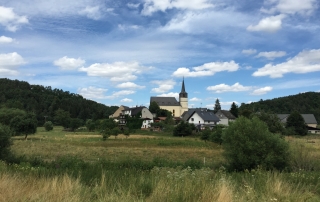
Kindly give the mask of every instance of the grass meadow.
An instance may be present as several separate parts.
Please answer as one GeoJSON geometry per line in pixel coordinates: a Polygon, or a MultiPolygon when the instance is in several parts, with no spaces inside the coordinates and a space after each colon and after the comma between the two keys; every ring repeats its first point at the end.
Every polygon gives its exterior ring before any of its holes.
{"type": "Polygon", "coordinates": [[[145,131],[139,131],[128,138],[120,134],[117,138],[113,136],[103,142],[102,136],[93,132],[64,132],[61,127],[55,127],[53,131],[47,132],[41,126],[35,135],[30,135],[26,141],[21,137],[14,137],[11,149],[16,157],[9,165],[0,161],[0,201],[14,202],[19,201],[136,201],[172,201],[176,202],[195,201],[219,201],[223,202],[240,201],[320,201],[320,137],[313,135],[305,137],[285,137],[290,144],[291,154],[290,169],[284,172],[272,171],[267,171],[260,169],[242,172],[226,172],[224,166],[223,150],[220,145],[210,142],[205,143],[197,137],[174,137],[168,134],[145,131]]]}

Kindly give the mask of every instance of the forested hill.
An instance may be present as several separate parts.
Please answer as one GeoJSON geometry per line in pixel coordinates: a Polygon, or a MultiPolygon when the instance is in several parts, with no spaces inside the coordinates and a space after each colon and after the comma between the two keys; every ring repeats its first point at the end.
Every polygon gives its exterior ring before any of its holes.
{"type": "Polygon", "coordinates": [[[253,112],[263,111],[272,113],[281,114],[285,114],[283,113],[289,114],[295,110],[302,114],[314,114],[316,118],[318,123],[320,123],[320,92],[307,92],[305,93],[300,93],[300,94],[277,98],[269,100],[260,100],[259,102],[255,102],[248,104],[242,104],[239,108],[240,112],[245,109],[249,110],[253,112]]]}
{"type": "Polygon", "coordinates": [[[6,79],[0,79],[0,107],[16,108],[35,113],[38,121],[38,125],[43,125],[46,115],[46,120],[52,120],[56,110],[61,109],[69,112],[71,118],[79,118],[83,120],[92,119],[99,119],[106,118],[115,111],[119,107],[115,106],[110,107],[84,98],[80,95],[57,89],[52,89],[50,86],[46,87],[39,85],[31,85],[27,82],[23,81],[6,79]]]}

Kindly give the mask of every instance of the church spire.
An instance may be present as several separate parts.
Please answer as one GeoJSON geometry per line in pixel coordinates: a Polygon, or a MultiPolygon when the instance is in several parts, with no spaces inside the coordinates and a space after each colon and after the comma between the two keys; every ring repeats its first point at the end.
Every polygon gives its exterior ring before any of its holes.
{"type": "Polygon", "coordinates": [[[183,79],[181,91],[179,95],[180,98],[187,98],[188,96],[187,92],[185,90],[184,77],[183,78],[183,79]]]}
{"type": "Polygon", "coordinates": [[[183,76],[182,88],[181,89],[181,93],[186,93],[185,90],[184,78],[183,76]]]}

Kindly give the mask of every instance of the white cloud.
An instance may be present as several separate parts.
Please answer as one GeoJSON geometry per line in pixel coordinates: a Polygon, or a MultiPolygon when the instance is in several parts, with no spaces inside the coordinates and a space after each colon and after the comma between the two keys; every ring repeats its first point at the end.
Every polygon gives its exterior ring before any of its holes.
{"type": "Polygon", "coordinates": [[[272,8],[268,9],[263,8],[260,10],[266,13],[274,13],[278,12],[288,14],[294,14],[298,13],[303,14],[309,14],[318,7],[317,2],[317,0],[270,0],[266,0],[265,3],[267,6],[271,5],[271,7],[272,8]]]}
{"type": "Polygon", "coordinates": [[[0,44],[9,43],[11,43],[15,40],[9,37],[4,36],[0,36],[0,44]]]}
{"type": "Polygon", "coordinates": [[[248,91],[252,89],[252,87],[250,86],[244,86],[240,84],[238,82],[233,85],[231,86],[225,84],[221,84],[213,86],[211,86],[207,87],[208,92],[209,91],[213,91],[217,93],[229,92],[233,92],[248,91]]]}
{"type": "Polygon", "coordinates": [[[128,98],[125,98],[121,100],[119,101],[122,102],[128,103],[133,102],[133,100],[128,98]]]}
{"type": "Polygon", "coordinates": [[[128,3],[127,6],[132,9],[137,9],[140,5],[140,3],[135,4],[133,3],[128,3]]]}
{"type": "Polygon", "coordinates": [[[242,50],[242,53],[246,55],[251,55],[256,53],[258,51],[255,49],[245,49],[247,50],[242,50]]]}
{"type": "Polygon", "coordinates": [[[260,88],[255,90],[250,94],[255,95],[262,95],[267,93],[271,91],[272,91],[273,88],[269,86],[265,86],[267,87],[260,88]]]}
{"type": "Polygon", "coordinates": [[[261,20],[260,21],[257,25],[253,26],[253,25],[248,26],[247,29],[249,31],[262,31],[272,33],[277,31],[281,29],[282,27],[282,19],[285,18],[285,15],[281,14],[276,16],[267,17],[261,20]]]}
{"type": "Polygon", "coordinates": [[[75,70],[81,67],[85,64],[85,60],[83,60],[80,58],[77,59],[73,58],[69,58],[66,56],[63,57],[59,59],[54,61],[54,65],[59,67],[62,70],[75,70]]]}
{"type": "Polygon", "coordinates": [[[196,97],[193,98],[192,98],[188,101],[194,102],[198,102],[202,100],[196,97]]]}
{"type": "Polygon", "coordinates": [[[271,64],[271,63],[266,65],[258,70],[251,75],[255,76],[269,76],[272,78],[278,78],[283,77],[284,74],[291,73],[295,73],[299,74],[320,71],[320,49],[315,49],[311,50],[304,50],[294,57],[290,59],[286,62],[275,65],[271,64]]]}
{"type": "Polygon", "coordinates": [[[13,8],[9,8],[1,6],[0,7],[0,24],[6,27],[6,29],[12,32],[13,32],[17,31],[22,24],[27,24],[28,22],[28,20],[26,16],[20,16],[16,14],[13,12],[13,8]]]}
{"type": "Polygon", "coordinates": [[[273,51],[269,52],[261,52],[256,56],[257,58],[264,57],[268,59],[268,60],[272,60],[276,58],[286,56],[286,52],[284,51],[273,51]]]}
{"type": "Polygon", "coordinates": [[[119,84],[115,87],[119,88],[123,88],[136,89],[141,89],[145,88],[145,86],[141,86],[136,84],[132,82],[127,82],[119,84]]]}
{"type": "Polygon", "coordinates": [[[22,65],[26,63],[24,60],[18,53],[14,52],[12,53],[4,54],[0,54],[0,75],[3,76],[17,75],[18,73],[17,68],[22,65]]]}
{"type": "Polygon", "coordinates": [[[172,92],[168,93],[164,93],[156,96],[163,97],[175,97],[177,101],[178,99],[179,101],[179,93],[175,93],[172,92]]]}
{"type": "Polygon", "coordinates": [[[135,91],[129,90],[120,90],[122,91],[115,92],[110,96],[105,97],[108,99],[113,99],[123,96],[133,94],[135,93],[135,91]]]}
{"type": "Polygon", "coordinates": [[[168,91],[172,89],[173,89],[173,88],[176,83],[175,81],[171,80],[159,80],[155,81],[152,81],[151,83],[159,85],[159,87],[158,88],[154,88],[150,91],[152,92],[159,93],[163,93],[168,91]]]}
{"type": "Polygon", "coordinates": [[[207,76],[211,76],[218,72],[224,71],[233,72],[238,70],[239,69],[239,65],[233,61],[229,61],[231,62],[217,62],[205,63],[204,65],[196,67],[193,67],[191,72],[189,68],[182,67],[177,69],[172,75],[176,77],[196,77],[207,76]]]}
{"type": "Polygon", "coordinates": [[[112,81],[118,82],[125,81],[131,81],[137,79],[136,73],[137,74],[139,74],[150,69],[142,66],[137,62],[116,62],[111,64],[109,63],[96,63],[86,68],[85,69],[84,67],[80,68],[80,71],[88,72],[86,73],[90,76],[96,76],[109,78],[112,81]]]}
{"type": "Polygon", "coordinates": [[[145,0],[145,2],[143,6],[143,10],[141,11],[142,15],[147,15],[145,16],[151,15],[155,12],[160,11],[164,12],[169,9],[174,9],[172,8],[180,9],[199,10],[208,8],[213,7],[213,4],[208,3],[208,0],[187,0],[189,1],[181,0],[172,0],[174,1],[168,0],[145,0]]]}
{"type": "Polygon", "coordinates": [[[78,14],[83,15],[89,18],[95,20],[99,20],[102,16],[102,12],[101,14],[100,7],[98,6],[85,6],[87,7],[82,10],[78,12],[80,13],[78,14]]]}
{"type": "Polygon", "coordinates": [[[78,90],[78,94],[79,94],[88,99],[104,99],[107,97],[104,95],[107,90],[108,92],[108,89],[98,88],[90,86],[91,87],[85,88],[79,88],[78,90]]]}

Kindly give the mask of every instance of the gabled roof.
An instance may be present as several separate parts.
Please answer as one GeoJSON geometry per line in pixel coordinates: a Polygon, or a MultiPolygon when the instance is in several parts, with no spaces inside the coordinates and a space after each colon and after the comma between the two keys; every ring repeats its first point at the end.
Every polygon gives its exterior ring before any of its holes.
{"type": "MultiPolygon", "coordinates": [[[[317,122],[313,114],[301,114],[302,118],[303,117],[306,124],[317,124],[317,122]]],[[[277,114],[278,118],[283,122],[286,122],[286,118],[291,114],[277,114]]]]}
{"type": "Polygon", "coordinates": [[[208,111],[208,109],[206,108],[189,108],[188,111],[183,112],[183,115],[182,113],[181,117],[184,121],[188,121],[187,120],[194,111],[208,111]]]}
{"type": "Polygon", "coordinates": [[[160,106],[180,106],[180,104],[176,99],[175,97],[151,97],[150,99],[150,103],[154,101],[155,102],[160,106]]]}
{"type": "Polygon", "coordinates": [[[140,107],[127,108],[124,110],[122,111],[131,111],[131,116],[135,116],[137,114],[142,111],[143,108],[146,108],[144,106],[140,106],[140,107]]]}
{"type": "Polygon", "coordinates": [[[194,110],[191,115],[187,118],[187,122],[195,113],[198,114],[204,121],[208,121],[219,122],[220,120],[213,112],[209,111],[204,111],[194,110]]]}
{"type": "Polygon", "coordinates": [[[236,118],[230,111],[224,110],[219,110],[221,113],[229,119],[236,119],[236,118]]]}

